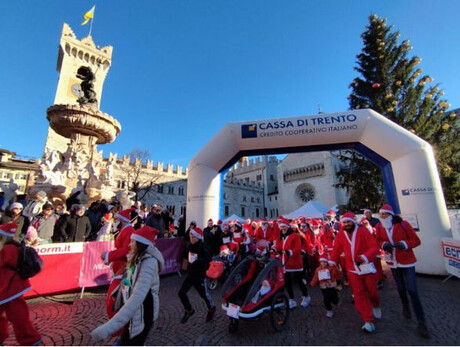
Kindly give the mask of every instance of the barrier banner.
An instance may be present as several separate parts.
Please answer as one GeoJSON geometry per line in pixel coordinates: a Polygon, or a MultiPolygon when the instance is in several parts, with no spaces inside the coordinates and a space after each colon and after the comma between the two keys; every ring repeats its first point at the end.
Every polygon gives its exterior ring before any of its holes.
{"type": "Polygon", "coordinates": [[[101,258],[101,253],[112,250],[114,247],[114,241],[100,241],[98,242],[88,242],[84,243],[82,259],[80,268],[79,287],[91,287],[110,284],[111,274],[110,267],[104,264],[101,258]]]}
{"type": "Polygon", "coordinates": [[[155,245],[159,250],[162,254],[165,261],[165,267],[160,274],[161,275],[180,271],[183,255],[185,243],[183,238],[167,238],[163,239],[158,239],[155,241],[155,245]]]}
{"type": "Polygon", "coordinates": [[[39,294],[46,294],[64,292],[78,288],[79,278],[79,272],[81,260],[83,252],[83,242],[76,242],[72,243],[61,243],[40,245],[35,248],[43,261],[43,268],[41,272],[30,279],[31,284],[33,289],[24,295],[26,297],[35,296],[39,294]]]}
{"type": "Polygon", "coordinates": [[[460,240],[457,240],[449,238],[443,238],[442,241],[443,252],[444,262],[446,270],[449,274],[460,278],[460,240]]]}

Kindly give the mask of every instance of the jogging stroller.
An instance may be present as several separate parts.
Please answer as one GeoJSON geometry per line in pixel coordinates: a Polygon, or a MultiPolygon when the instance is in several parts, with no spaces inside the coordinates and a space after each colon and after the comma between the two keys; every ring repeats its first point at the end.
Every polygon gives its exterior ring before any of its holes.
{"type": "Polygon", "coordinates": [[[285,282],[282,263],[277,259],[273,259],[265,256],[261,257],[250,255],[235,267],[224,284],[222,290],[222,307],[230,318],[229,327],[229,332],[232,333],[237,331],[240,319],[254,319],[265,312],[269,312],[270,320],[273,327],[276,331],[280,331],[284,329],[289,319],[289,300],[284,290],[285,282]]]}
{"type": "Polygon", "coordinates": [[[218,281],[225,281],[232,270],[235,262],[236,257],[234,252],[230,251],[228,247],[225,245],[221,247],[220,254],[212,258],[212,260],[208,269],[206,272],[207,280],[207,285],[209,290],[215,290],[218,285],[218,281]]]}

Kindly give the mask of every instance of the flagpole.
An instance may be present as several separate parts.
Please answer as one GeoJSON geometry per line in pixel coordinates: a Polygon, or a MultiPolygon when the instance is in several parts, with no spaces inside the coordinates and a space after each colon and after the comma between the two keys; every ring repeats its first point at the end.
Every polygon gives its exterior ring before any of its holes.
{"type": "Polygon", "coordinates": [[[93,17],[91,19],[90,27],[89,32],[89,36],[91,36],[92,27],[94,18],[94,14],[93,12],[93,17]]]}

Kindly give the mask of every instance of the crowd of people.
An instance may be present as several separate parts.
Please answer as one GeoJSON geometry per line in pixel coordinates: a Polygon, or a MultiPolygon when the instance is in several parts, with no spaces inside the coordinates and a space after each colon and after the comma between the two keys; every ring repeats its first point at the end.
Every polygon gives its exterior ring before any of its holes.
{"type": "Polygon", "coordinates": [[[4,287],[16,273],[6,262],[17,262],[19,241],[24,240],[31,246],[41,243],[101,240],[114,240],[114,249],[101,254],[101,260],[112,269],[112,280],[107,293],[106,308],[109,321],[92,332],[93,341],[101,341],[115,335],[121,345],[142,345],[158,314],[159,302],[159,274],[164,267],[164,258],[155,246],[155,238],[176,236],[185,238],[184,260],[187,264],[187,274],[177,294],[185,310],[180,322],[185,324],[195,311],[187,293],[193,286],[207,306],[206,322],[213,320],[216,307],[208,292],[206,272],[212,258],[224,252],[233,254],[236,264],[250,255],[278,258],[283,265],[290,310],[298,306],[292,285],[297,284],[302,295],[298,304],[305,309],[311,301],[307,287],[320,286],[327,318],[334,317],[333,305],[337,305],[339,300],[338,292],[348,285],[356,308],[364,323],[361,329],[369,333],[376,331],[375,320],[382,317],[379,291],[385,279],[381,263],[382,258],[391,269],[402,304],[402,316],[407,319],[411,318],[410,301],[418,323],[418,333],[424,337],[429,337],[423,309],[417,290],[415,271],[416,259],[412,249],[420,245],[420,240],[410,224],[394,213],[392,207],[386,203],[379,211],[379,218],[373,218],[371,210],[365,210],[365,216],[359,222],[353,212],[347,212],[340,217],[332,210],[326,213],[325,219],[298,218],[290,220],[281,216],[275,220],[264,219],[226,222],[209,220],[203,230],[193,221],[185,228],[185,219],[180,217],[175,228],[172,217],[158,204],[149,209],[137,201],[131,208],[123,209],[115,202],[95,201],[87,210],[80,204],[53,206],[43,192],[38,192],[28,204],[13,203],[0,220],[0,262],[2,279],[0,289],[0,343],[8,336],[8,320],[12,323],[19,343],[35,344],[41,338],[28,319],[28,310],[22,295],[30,286],[27,280],[16,280],[14,290],[4,287]],[[10,315],[12,309],[21,311],[21,325],[10,315]]]}

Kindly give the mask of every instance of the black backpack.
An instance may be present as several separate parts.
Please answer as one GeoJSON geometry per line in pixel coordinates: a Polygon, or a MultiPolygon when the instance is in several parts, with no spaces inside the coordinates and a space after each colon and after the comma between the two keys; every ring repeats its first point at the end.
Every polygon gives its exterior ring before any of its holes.
{"type": "Polygon", "coordinates": [[[43,267],[43,262],[36,250],[32,247],[27,246],[22,242],[19,247],[19,255],[18,260],[17,271],[19,275],[22,279],[27,279],[34,276],[40,272],[43,267]]]}

